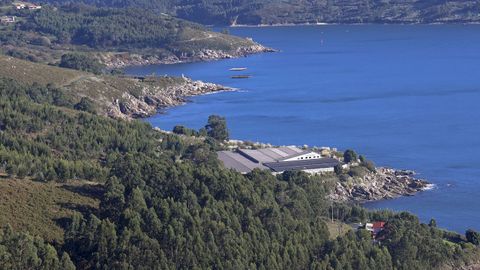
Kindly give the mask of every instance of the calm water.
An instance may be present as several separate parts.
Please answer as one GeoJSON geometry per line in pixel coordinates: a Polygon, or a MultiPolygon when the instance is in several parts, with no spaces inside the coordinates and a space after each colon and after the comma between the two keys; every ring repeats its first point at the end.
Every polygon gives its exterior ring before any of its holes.
{"type": "Polygon", "coordinates": [[[135,67],[128,70],[130,74],[156,74],[185,75],[194,78],[240,88],[238,92],[223,93],[193,98],[190,104],[168,110],[165,114],[147,119],[155,126],[168,130],[178,123],[198,129],[205,124],[208,114],[226,115],[233,138],[282,144],[329,146],[355,149],[380,165],[416,170],[423,177],[436,184],[436,189],[415,196],[368,204],[368,207],[411,211],[427,221],[434,216],[441,227],[463,232],[468,228],[480,229],[480,136],[480,26],[439,26],[370,26],[323,26],[252,28],[233,28],[230,33],[248,37],[282,51],[278,53],[256,55],[246,58],[213,62],[162,66],[135,67]],[[249,67],[245,73],[252,75],[250,79],[239,80],[231,79],[230,67],[249,67]]]}

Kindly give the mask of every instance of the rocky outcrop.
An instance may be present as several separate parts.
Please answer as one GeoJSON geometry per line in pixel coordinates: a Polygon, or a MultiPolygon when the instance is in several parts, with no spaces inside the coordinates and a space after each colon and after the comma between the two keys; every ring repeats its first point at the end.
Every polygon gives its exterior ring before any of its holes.
{"type": "Polygon", "coordinates": [[[176,78],[176,83],[167,85],[161,84],[156,82],[155,78],[145,79],[142,78],[138,83],[138,88],[134,93],[125,91],[120,99],[115,99],[112,103],[108,105],[107,113],[110,117],[127,119],[148,117],[156,113],[163,108],[180,105],[188,101],[187,98],[193,96],[212,93],[222,91],[230,91],[234,89],[211,83],[207,83],[200,81],[195,81],[189,78],[181,77],[183,78],[176,78]]]}
{"type": "Polygon", "coordinates": [[[386,168],[377,168],[375,172],[371,172],[362,177],[344,179],[336,184],[333,192],[330,196],[333,200],[340,201],[345,201],[362,202],[389,199],[402,196],[410,196],[420,191],[428,189],[431,185],[427,181],[415,178],[415,172],[412,171],[398,170],[386,168]]]}
{"type": "Polygon", "coordinates": [[[155,53],[147,53],[143,54],[133,53],[101,53],[97,55],[100,61],[109,68],[123,68],[129,66],[151,65],[156,64],[172,64],[216,60],[242,57],[253,54],[268,52],[274,52],[275,50],[263,46],[257,43],[253,43],[247,46],[241,46],[235,49],[231,50],[202,49],[187,53],[184,52],[180,53],[175,53],[168,51],[163,51],[155,53]]]}

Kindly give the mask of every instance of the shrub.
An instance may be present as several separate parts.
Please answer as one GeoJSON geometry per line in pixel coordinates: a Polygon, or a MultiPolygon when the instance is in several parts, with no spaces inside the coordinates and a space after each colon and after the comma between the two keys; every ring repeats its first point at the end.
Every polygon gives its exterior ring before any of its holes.
{"type": "Polygon", "coordinates": [[[360,166],[356,166],[351,168],[348,173],[351,177],[361,177],[365,176],[368,172],[368,170],[364,167],[360,166]]]}
{"type": "Polygon", "coordinates": [[[87,112],[94,113],[96,112],[95,107],[93,103],[90,99],[86,97],[82,97],[79,103],[78,103],[74,105],[74,109],[87,112]]]}
{"type": "Polygon", "coordinates": [[[229,139],[229,134],[226,123],[226,119],[223,117],[216,115],[210,115],[208,119],[208,124],[205,126],[208,136],[213,138],[216,140],[220,141],[224,141],[229,139]]]}
{"type": "Polygon", "coordinates": [[[73,53],[63,54],[59,66],[61,67],[74,69],[84,71],[91,72],[96,74],[100,74],[104,67],[99,61],[92,57],[83,54],[73,53]]]}
{"type": "Polygon", "coordinates": [[[350,149],[349,149],[344,152],[344,162],[347,163],[353,162],[357,161],[358,158],[356,152],[350,149]]]}
{"type": "Polygon", "coordinates": [[[466,235],[467,241],[477,246],[480,245],[480,233],[477,232],[471,229],[470,229],[466,231],[466,235]]]}

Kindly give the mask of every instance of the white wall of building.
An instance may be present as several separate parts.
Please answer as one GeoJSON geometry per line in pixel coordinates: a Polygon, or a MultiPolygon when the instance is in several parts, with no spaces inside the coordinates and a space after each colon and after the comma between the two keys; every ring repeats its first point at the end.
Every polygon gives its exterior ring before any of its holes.
{"type": "Polygon", "coordinates": [[[314,152],[310,152],[299,156],[296,156],[288,159],[282,160],[285,161],[290,161],[303,160],[314,159],[318,159],[322,158],[321,154],[314,152]]]}

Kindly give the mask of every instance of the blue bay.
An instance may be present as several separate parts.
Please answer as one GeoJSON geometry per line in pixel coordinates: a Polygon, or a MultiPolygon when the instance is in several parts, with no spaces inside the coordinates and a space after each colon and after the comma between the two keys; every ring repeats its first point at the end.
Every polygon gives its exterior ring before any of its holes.
{"type": "Polygon", "coordinates": [[[191,98],[192,103],[170,109],[163,113],[147,119],[152,125],[169,130],[178,124],[200,129],[210,114],[226,115],[232,138],[265,142],[279,145],[302,144],[336,147],[340,149],[352,148],[375,161],[377,165],[416,170],[421,177],[436,184],[436,188],[413,197],[370,203],[366,207],[377,209],[407,210],[417,214],[424,221],[435,218],[440,227],[463,232],[468,228],[480,229],[480,214],[478,196],[480,192],[480,160],[476,157],[480,150],[480,44],[480,25],[425,25],[421,26],[395,25],[333,25],[325,26],[268,27],[260,28],[231,28],[230,33],[251,38],[281,52],[255,55],[246,58],[198,63],[134,67],[128,69],[126,73],[139,75],[154,74],[184,75],[201,80],[238,88],[238,92],[227,92],[191,98]],[[244,73],[253,76],[248,79],[230,79],[231,75],[244,73]],[[230,72],[228,68],[245,66],[249,69],[241,73],[230,72]]]}

